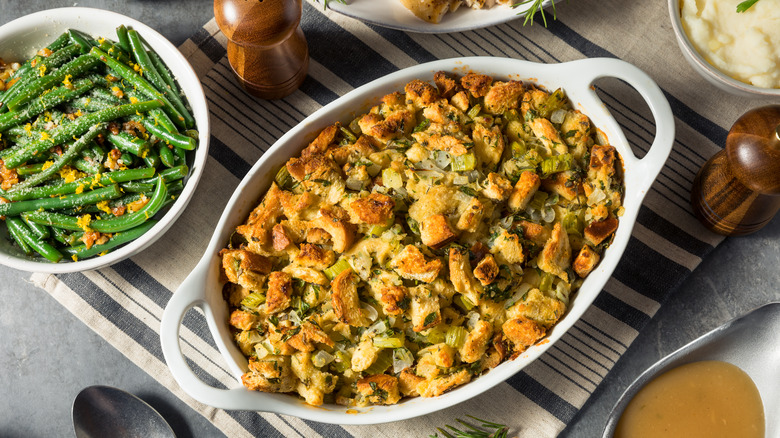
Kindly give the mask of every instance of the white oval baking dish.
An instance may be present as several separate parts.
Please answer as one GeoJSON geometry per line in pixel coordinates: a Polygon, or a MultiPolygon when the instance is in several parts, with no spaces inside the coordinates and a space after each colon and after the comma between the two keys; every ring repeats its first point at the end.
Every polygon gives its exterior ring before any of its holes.
{"type": "Polygon", "coordinates": [[[671,150],[674,138],[674,121],[669,104],[656,84],[645,73],[628,63],[614,59],[588,59],[559,64],[540,64],[505,58],[470,57],[435,61],[398,71],[356,89],[314,113],[278,140],[252,168],[237,188],[228,203],[202,259],[177,290],[165,309],[161,325],[161,339],[164,356],[176,380],[185,392],[202,403],[224,409],[274,412],[326,423],[349,424],[371,424],[403,420],[446,408],[475,396],[506,380],[541,355],[572,326],[590,305],[602,289],[616,266],[627,244],[643,198],[663,166],[671,150]],[[243,222],[269,186],[278,168],[291,157],[299,153],[320,130],[336,121],[349,121],[362,109],[366,109],[386,94],[403,88],[412,79],[432,79],[433,73],[440,70],[459,73],[478,72],[502,78],[531,81],[552,91],[562,86],[574,106],[589,116],[595,126],[603,131],[622,156],[625,170],[625,211],[613,242],[597,268],[589,276],[573,299],[569,311],[551,331],[546,342],[533,346],[514,360],[505,362],[472,382],[436,398],[412,398],[392,406],[376,406],[357,410],[359,414],[347,413],[347,407],[335,405],[313,407],[290,395],[250,391],[241,386],[240,378],[247,368],[247,361],[233,342],[228,325],[228,309],[221,292],[219,250],[224,247],[235,227],[243,222]],[[616,77],[633,86],[647,102],[656,122],[656,136],[648,153],[640,160],[635,157],[620,127],[592,88],[593,81],[603,77],[616,77]],[[202,309],[216,343],[237,380],[235,389],[226,390],[213,388],[202,382],[187,365],[179,343],[179,328],[185,312],[194,307],[202,309]]]}

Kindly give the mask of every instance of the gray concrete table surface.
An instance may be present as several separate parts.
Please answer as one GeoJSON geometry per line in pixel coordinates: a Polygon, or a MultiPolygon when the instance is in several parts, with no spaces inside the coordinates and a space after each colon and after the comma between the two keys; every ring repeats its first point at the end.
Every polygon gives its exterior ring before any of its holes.
{"type": "MultiPolygon", "coordinates": [[[[27,281],[29,274],[0,266],[0,416],[0,438],[73,436],[70,413],[73,400],[81,389],[96,384],[118,387],[137,395],[163,414],[179,437],[222,437],[221,432],[88,328],[44,291],[36,288],[27,281]]],[[[765,303],[780,300],[780,220],[775,219],[763,230],[751,236],[728,239],[709,256],[663,306],[598,388],[561,437],[599,437],[612,406],[631,381],[656,360],[721,324],[765,303]]],[[[69,6],[86,6],[112,10],[137,19],[157,29],[177,46],[213,16],[212,0],[186,0],[176,1],[132,0],[34,1],[0,0],[0,25],[26,14],[47,8],[69,6]]]]}

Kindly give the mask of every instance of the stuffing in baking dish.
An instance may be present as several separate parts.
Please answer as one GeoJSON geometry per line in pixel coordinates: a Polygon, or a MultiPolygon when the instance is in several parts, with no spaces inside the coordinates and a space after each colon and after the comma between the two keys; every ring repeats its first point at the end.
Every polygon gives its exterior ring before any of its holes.
{"type": "Polygon", "coordinates": [[[226,282],[223,292],[231,310],[230,322],[238,346],[250,361],[242,383],[251,390],[300,394],[308,404],[336,403],[353,406],[393,404],[405,397],[434,397],[467,382],[538,343],[566,312],[569,298],[598,263],[618,226],[624,189],[620,156],[586,115],[571,107],[562,89],[551,93],[521,81],[499,81],[482,74],[453,75],[438,71],[433,84],[420,80],[411,81],[402,92],[385,95],[379,104],[344,127],[339,122],[324,129],[300,154],[283,165],[267,193],[220,253],[226,282]]]}

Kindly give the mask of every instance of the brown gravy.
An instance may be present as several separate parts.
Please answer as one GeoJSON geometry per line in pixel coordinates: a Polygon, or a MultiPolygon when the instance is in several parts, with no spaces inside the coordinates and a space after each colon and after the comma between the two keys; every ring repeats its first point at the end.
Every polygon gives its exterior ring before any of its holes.
{"type": "Polygon", "coordinates": [[[634,396],[621,416],[615,434],[615,438],[645,438],[683,437],[690,438],[702,437],[711,438],[724,437],[763,438],[765,433],[764,410],[758,389],[748,374],[735,365],[719,361],[702,361],[679,366],[656,377],[647,384],[634,396]]]}

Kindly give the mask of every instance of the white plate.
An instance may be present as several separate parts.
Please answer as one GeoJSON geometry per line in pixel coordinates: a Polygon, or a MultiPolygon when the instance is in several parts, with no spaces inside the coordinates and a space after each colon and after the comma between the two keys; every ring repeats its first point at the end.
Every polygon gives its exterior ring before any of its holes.
{"type": "Polygon", "coordinates": [[[674,121],[668,102],[652,79],[631,64],[615,59],[588,59],[559,64],[539,64],[515,59],[486,57],[470,57],[436,61],[411,67],[388,75],[358,88],[320,109],[284,135],[256,163],[238,186],[228,203],[202,259],[173,295],[164,312],[160,331],[163,354],[174,377],[185,392],[202,403],[223,409],[262,411],[291,415],[320,422],[340,424],[371,424],[403,420],[443,409],[478,395],[511,377],[550,348],[582,315],[601,291],[617,264],[627,244],[643,198],[663,166],[671,150],[675,132],[674,121]],[[389,93],[403,89],[405,84],[414,79],[431,80],[434,73],[440,70],[457,73],[469,71],[488,74],[498,79],[511,78],[535,83],[553,91],[562,86],[573,105],[591,118],[593,125],[601,129],[622,157],[625,171],[625,211],[612,244],[595,270],[590,274],[574,297],[567,313],[549,333],[545,342],[533,346],[514,360],[504,362],[486,374],[441,396],[433,398],[409,398],[396,405],[357,409],[357,414],[347,413],[347,407],[337,405],[309,406],[296,396],[250,391],[241,386],[241,375],[247,371],[247,360],[235,344],[228,325],[228,307],[222,295],[219,252],[227,243],[235,227],[243,222],[267,190],[276,172],[290,157],[298,154],[322,129],[336,121],[347,122],[353,119],[356,111],[365,110],[389,93]],[[656,121],[656,137],[644,159],[636,159],[620,127],[597,96],[591,84],[600,77],[616,77],[633,86],[646,101],[656,121]],[[194,306],[202,309],[215,342],[236,379],[233,389],[223,390],[208,386],[195,375],[185,360],[179,340],[179,329],[185,313],[194,306]]]}
{"type": "MultiPolygon", "coordinates": [[[[497,5],[492,8],[476,10],[462,6],[455,12],[448,12],[438,24],[429,23],[417,17],[397,0],[346,0],[346,5],[334,0],[330,0],[327,7],[341,14],[372,24],[388,28],[411,32],[424,33],[442,33],[459,32],[492,26],[524,17],[531,5],[530,3],[513,8],[502,5],[497,5]]],[[[551,0],[544,0],[543,7],[547,7],[551,4],[551,0]]],[[[548,20],[552,20],[552,15],[549,11],[545,11],[548,20]]]]}
{"type": "Polygon", "coordinates": [[[137,239],[103,256],[72,262],[68,260],[54,263],[25,256],[18,248],[10,243],[5,226],[0,227],[0,264],[24,271],[54,273],[81,272],[105,267],[138,253],[153,243],[167,231],[181,214],[194,193],[208,156],[209,132],[208,110],[205,96],[199,80],[188,61],[167,39],[153,29],[134,19],[114,12],[92,8],[70,7],[42,11],[19,18],[0,27],[0,57],[7,61],[24,60],[34,55],[37,50],[49,44],[62,33],[70,28],[79,30],[95,37],[101,36],[116,40],[116,27],[122,24],[137,30],[155,50],[174,75],[188,100],[199,132],[198,147],[182,193],[154,227],[137,239]]]}

